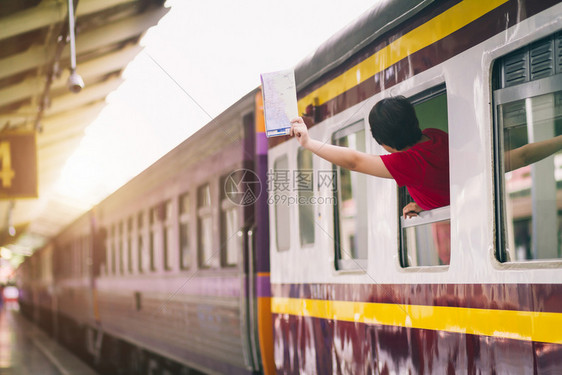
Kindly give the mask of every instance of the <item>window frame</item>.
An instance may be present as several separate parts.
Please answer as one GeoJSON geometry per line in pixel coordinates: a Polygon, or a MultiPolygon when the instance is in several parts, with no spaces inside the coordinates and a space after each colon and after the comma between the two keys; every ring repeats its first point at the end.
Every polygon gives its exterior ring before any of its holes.
{"type": "Polygon", "coordinates": [[[213,208],[212,204],[213,202],[212,185],[210,181],[206,183],[202,184],[198,187],[196,192],[197,196],[196,198],[197,214],[197,262],[200,269],[205,269],[205,270],[218,268],[218,262],[214,261],[213,248],[213,231],[214,221],[213,208]],[[210,238],[210,251],[211,253],[209,258],[205,259],[206,254],[204,254],[203,221],[205,220],[210,220],[210,229],[211,233],[210,238]],[[208,193],[203,198],[202,193],[204,189],[208,189],[208,193]]]}
{"type": "MultiPolygon", "coordinates": [[[[367,245],[366,254],[366,258],[358,258],[342,259],[341,249],[340,232],[339,192],[341,189],[341,182],[337,171],[342,168],[332,163],[333,176],[336,180],[335,188],[333,192],[334,203],[333,208],[334,245],[334,269],[338,271],[367,272],[369,256],[369,237],[367,233],[366,241],[367,245]]],[[[331,138],[331,144],[335,145],[338,140],[361,131],[365,131],[365,138],[363,148],[366,152],[367,146],[368,133],[366,129],[366,123],[365,119],[360,119],[348,125],[333,132],[331,138]]],[[[366,221],[369,222],[369,216],[367,213],[366,221]]],[[[348,171],[351,173],[360,173],[358,172],[348,171]]],[[[367,196],[364,197],[367,201],[367,196]]]]}
{"type": "Polygon", "coordinates": [[[192,227],[190,214],[192,210],[191,204],[192,202],[190,192],[185,192],[179,195],[178,204],[178,245],[179,267],[180,270],[189,270],[192,266],[192,252],[190,227],[192,227]],[[182,230],[185,229],[187,239],[186,246],[187,262],[184,262],[184,255],[182,237],[182,230]],[[186,204],[183,203],[187,200],[186,204]]]}
{"type": "Polygon", "coordinates": [[[279,220],[280,216],[285,212],[287,213],[287,222],[290,222],[291,215],[291,211],[290,207],[287,203],[287,199],[282,202],[281,196],[285,194],[287,198],[290,196],[290,177],[288,176],[290,165],[289,156],[286,152],[274,158],[273,163],[273,179],[270,179],[270,182],[273,182],[273,186],[270,186],[270,194],[267,202],[273,203],[273,211],[275,227],[274,226],[275,236],[275,247],[277,253],[286,252],[291,249],[291,243],[292,239],[291,232],[289,227],[285,237],[287,238],[287,247],[280,247],[280,225],[283,220],[279,220]],[[277,175],[276,171],[283,171],[283,169],[277,168],[278,163],[285,158],[286,163],[287,181],[288,187],[286,191],[282,189],[280,190],[277,189],[276,179],[277,175]],[[285,205],[287,207],[285,211],[279,211],[278,207],[285,205]]]}
{"type": "Polygon", "coordinates": [[[118,250],[118,266],[120,276],[125,274],[125,267],[124,260],[125,256],[124,243],[124,224],[122,220],[117,224],[117,230],[116,247],[118,250]]]}
{"type": "Polygon", "coordinates": [[[155,205],[150,207],[148,211],[149,216],[148,219],[148,230],[149,234],[148,239],[148,253],[149,265],[148,270],[152,272],[157,271],[157,265],[156,261],[157,257],[158,243],[157,241],[158,237],[159,215],[158,213],[159,209],[159,205],[155,205]]]}
{"type": "Polygon", "coordinates": [[[132,243],[133,241],[133,234],[134,220],[133,216],[129,216],[126,220],[126,242],[127,264],[127,269],[129,274],[133,274],[134,270],[133,251],[132,243]]]}
{"type": "MultiPolygon", "coordinates": [[[[518,260],[510,260],[507,242],[508,238],[506,232],[507,228],[506,205],[503,198],[505,190],[505,161],[503,156],[504,140],[503,132],[504,128],[501,124],[501,114],[499,108],[502,105],[562,91],[562,72],[551,76],[525,82],[515,85],[496,89],[492,88],[493,132],[493,150],[492,155],[494,159],[493,175],[494,179],[494,205],[495,241],[494,258],[502,265],[513,267],[535,267],[540,264],[557,265],[562,265],[562,258],[518,260]]],[[[499,79],[498,74],[499,67],[494,67],[492,77],[499,79]]],[[[497,58],[493,63],[494,65],[510,54],[497,58]]]]}
{"type": "Polygon", "coordinates": [[[239,225],[238,230],[233,234],[227,237],[227,220],[229,214],[233,213],[237,219],[237,225],[240,224],[240,209],[226,198],[221,201],[221,223],[220,235],[222,244],[221,249],[221,267],[228,268],[234,268],[239,265],[242,254],[242,245],[241,241],[242,233],[242,227],[239,225]],[[227,247],[228,241],[233,239],[233,236],[237,241],[237,245],[236,262],[232,263],[228,263],[228,245],[227,247]]]}
{"type": "Polygon", "coordinates": [[[135,217],[136,239],[137,261],[137,268],[140,275],[146,271],[143,263],[144,255],[144,249],[146,245],[145,230],[144,231],[145,225],[145,213],[143,209],[137,213],[135,217]]]}
{"type": "MultiPolygon", "coordinates": [[[[407,202],[401,202],[408,194],[405,186],[397,187],[398,232],[398,241],[399,263],[400,269],[404,271],[416,271],[420,269],[429,270],[439,272],[448,271],[450,264],[450,260],[448,264],[417,265],[409,265],[408,258],[409,254],[407,249],[404,245],[405,240],[404,229],[431,224],[447,220],[451,221],[450,209],[450,205],[426,211],[428,215],[424,218],[418,217],[414,218],[410,218],[408,223],[405,222],[402,212],[402,206],[407,202]]],[[[450,137],[450,133],[448,123],[448,94],[446,82],[441,82],[407,98],[414,108],[418,105],[422,104],[438,97],[444,94],[447,104],[446,110],[447,124],[447,136],[450,137]]],[[[451,238],[449,238],[449,251],[452,252],[451,245],[451,238]]],[[[449,177],[449,186],[451,185],[450,176],[449,177]]],[[[449,174],[451,171],[451,166],[449,166],[449,174]]],[[[448,155],[449,161],[451,160],[450,155],[448,155]]]]}
{"type": "Polygon", "coordinates": [[[162,256],[163,270],[168,271],[172,270],[171,259],[172,254],[173,250],[174,228],[173,224],[174,222],[173,218],[174,210],[174,204],[172,199],[169,199],[161,203],[160,209],[163,211],[162,214],[161,227],[162,239],[161,243],[162,247],[162,256]]]}
{"type": "Polygon", "coordinates": [[[115,227],[115,223],[110,224],[109,234],[106,239],[107,243],[107,250],[109,257],[110,263],[108,269],[108,274],[114,276],[117,274],[117,269],[115,241],[115,235],[116,231],[115,227]]]}

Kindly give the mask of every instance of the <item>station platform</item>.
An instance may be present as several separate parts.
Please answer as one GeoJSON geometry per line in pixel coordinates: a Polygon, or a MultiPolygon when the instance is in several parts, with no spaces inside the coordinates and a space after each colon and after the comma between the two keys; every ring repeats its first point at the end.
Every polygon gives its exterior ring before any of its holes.
{"type": "Polygon", "coordinates": [[[16,304],[6,304],[0,311],[0,375],[98,375],[95,371],[81,361],[74,355],[50,338],[39,328],[24,318],[19,311],[16,304]]]}

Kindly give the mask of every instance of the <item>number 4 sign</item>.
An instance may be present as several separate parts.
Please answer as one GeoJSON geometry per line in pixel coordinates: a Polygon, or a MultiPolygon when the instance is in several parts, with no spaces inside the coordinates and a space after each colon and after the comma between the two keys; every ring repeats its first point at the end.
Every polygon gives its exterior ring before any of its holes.
{"type": "Polygon", "coordinates": [[[37,181],[37,166],[36,143],[35,132],[2,132],[0,135],[0,199],[27,198],[35,198],[38,196],[37,181]]]}

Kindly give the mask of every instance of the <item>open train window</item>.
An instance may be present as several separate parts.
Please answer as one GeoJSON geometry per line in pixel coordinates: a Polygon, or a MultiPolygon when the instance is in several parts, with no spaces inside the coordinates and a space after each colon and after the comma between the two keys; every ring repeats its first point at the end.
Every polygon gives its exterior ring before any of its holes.
{"type": "Polygon", "coordinates": [[[278,251],[288,250],[290,247],[290,208],[288,203],[289,193],[289,167],[287,155],[282,155],[274,161],[273,174],[270,178],[270,183],[271,181],[269,202],[274,203],[275,221],[276,245],[278,251]]]}
{"type": "Polygon", "coordinates": [[[559,32],[515,51],[495,61],[492,78],[495,116],[494,132],[496,195],[496,257],[500,262],[557,259],[562,258],[562,152],[562,61],[559,57],[562,34],[559,32]]]}
{"type": "MultiPolygon", "coordinates": [[[[413,201],[405,187],[399,187],[399,203],[398,207],[400,219],[401,267],[440,266],[450,264],[450,213],[449,206],[422,212],[418,217],[404,219],[402,211],[407,204],[413,201]]],[[[448,132],[448,118],[446,89],[445,85],[440,85],[408,99],[413,104],[421,130],[433,128],[448,132]]]]}
{"type": "MultiPolygon", "coordinates": [[[[337,187],[334,192],[335,203],[334,210],[335,248],[336,269],[341,270],[356,269],[365,270],[367,265],[368,216],[367,211],[367,175],[356,172],[334,165],[337,187]]],[[[335,145],[348,147],[362,152],[366,152],[366,133],[364,127],[364,121],[359,121],[336,132],[333,136],[333,141],[335,145]]]]}
{"type": "Polygon", "coordinates": [[[312,160],[312,152],[303,148],[299,148],[297,155],[297,170],[294,176],[294,186],[297,191],[298,199],[299,233],[301,246],[313,245],[315,240],[314,203],[314,178],[312,160]]]}

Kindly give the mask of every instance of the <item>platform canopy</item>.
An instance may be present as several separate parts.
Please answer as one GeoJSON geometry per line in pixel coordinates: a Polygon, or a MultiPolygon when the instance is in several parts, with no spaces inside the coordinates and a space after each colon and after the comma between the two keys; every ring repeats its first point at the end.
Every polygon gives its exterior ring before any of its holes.
{"type": "MultiPolygon", "coordinates": [[[[168,11],[163,0],[74,0],[76,39],[75,47],[77,67],[76,72],[84,79],[84,88],[78,93],[70,92],[67,83],[70,74],[71,56],[68,10],[68,0],[0,0],[0,162],[0,178],[11,178],[14,174],[2,174],[7,164],[3,153],[2,135],[22,132],[36,135],[37,173],[36,197],[9,195],[0,195],[0,246],[7,246],[24,251],[33,251],[83,213],[84,209],[55,193],[55,185],[66,161],[80,143],[85,129],[96,117],[104,106],[106,96],[120,85],[124,68],[141,50],[139,42],[146,31],[157,23],[168,11]]],[[[12,164],[24,151],[28,157],[29,152],[13,143],[12,164]]]]}

